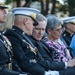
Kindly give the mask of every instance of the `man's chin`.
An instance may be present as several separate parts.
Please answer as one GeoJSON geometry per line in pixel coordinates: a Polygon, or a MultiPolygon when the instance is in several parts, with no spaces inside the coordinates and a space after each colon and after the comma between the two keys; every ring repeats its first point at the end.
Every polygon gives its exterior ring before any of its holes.
{"type": "Polygon", "coordinates": [[[37,38],[38,41],[42,40],[40,39],[42,38],[37,38]]]}

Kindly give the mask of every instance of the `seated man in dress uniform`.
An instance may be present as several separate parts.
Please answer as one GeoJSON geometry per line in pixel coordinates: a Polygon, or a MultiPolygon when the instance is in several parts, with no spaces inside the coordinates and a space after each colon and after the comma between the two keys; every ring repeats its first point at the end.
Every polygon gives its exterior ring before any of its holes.
{"type": "Polygon", "coordinates": [[[62,38],[64,39],[68,46],[70,45],[73,35],[74,37],[75,29],[75,16],[72,17],[64,18],[62,20],[64,24],[65,30],[62,34],[62,38]]]}
{"type": "MultiPolygon", "coordinates": [[[[11,44],[7,38],[8,37],[5,37],[2,33],[1,31],[0,34],[0,75],[25,75],[27,74],[22,74],[13,70],[12,69],[12,54],[11,47],[12,49],[11,44]]],[[[4,23],[6,20],[6,10],[4,9],[8,8],[4,6],[0,6],[0,23],[4,23]]]]}

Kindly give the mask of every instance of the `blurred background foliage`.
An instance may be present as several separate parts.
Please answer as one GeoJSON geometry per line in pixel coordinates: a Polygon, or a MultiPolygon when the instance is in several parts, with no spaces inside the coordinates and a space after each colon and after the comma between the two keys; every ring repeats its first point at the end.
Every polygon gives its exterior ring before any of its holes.
{"type": "Polygon", "coordinates": [[[5,4],[9,5],[8,4],[14,3],[13,4],[12,8],[17,7],[33,7],[39,9],[43,15],[51,14],[60,15],[62,17],[66,15],[69,16],[74,16],[75,14],[75,0],[6,0],[5,3],[5,4]],[[62,1],[62,2],[61,3],[61,1],[62,1]]]}
{"type": "Polygon", "coordinates": [[[12,0],[6,0],[5,3],[5,4],[9,4],[14,1],[12,0]]]}

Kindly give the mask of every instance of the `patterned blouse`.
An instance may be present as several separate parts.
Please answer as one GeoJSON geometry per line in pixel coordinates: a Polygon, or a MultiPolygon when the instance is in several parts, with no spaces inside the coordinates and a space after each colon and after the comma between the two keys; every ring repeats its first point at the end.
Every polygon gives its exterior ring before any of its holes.
{"type": "Polygon", "coordinates": [[[50,46],[48,47],[52,47],[54,50],[54,61],[63,62],[61,61],[65,62],[71,59],[71,57],[69,51],[60,39],[59,39],[54,42],[50,40],[47,38],[45,38],[45,42],[50,46]]]}

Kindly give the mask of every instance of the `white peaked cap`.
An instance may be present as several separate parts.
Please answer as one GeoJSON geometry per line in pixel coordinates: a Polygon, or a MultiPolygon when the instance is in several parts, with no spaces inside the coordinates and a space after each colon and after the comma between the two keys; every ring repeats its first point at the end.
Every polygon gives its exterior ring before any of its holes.
{"type": "Polygon", "coordinates": [[[22,7],[16,7],[18,8],[14,8],[10,11],[12,12],[16,15],[23,15],[31,17],[35,22],[36,23],[37,23],[36,19],[36,15],[41,13],[40,12],[40,11],[34,8],[22,7]]]}
{"type": "Polygon", "coordinates": [[[62,23],[74,23],[75,25],[75,16],[72,16],[70,17],[60,19],[64,22],[62,23]]]}

